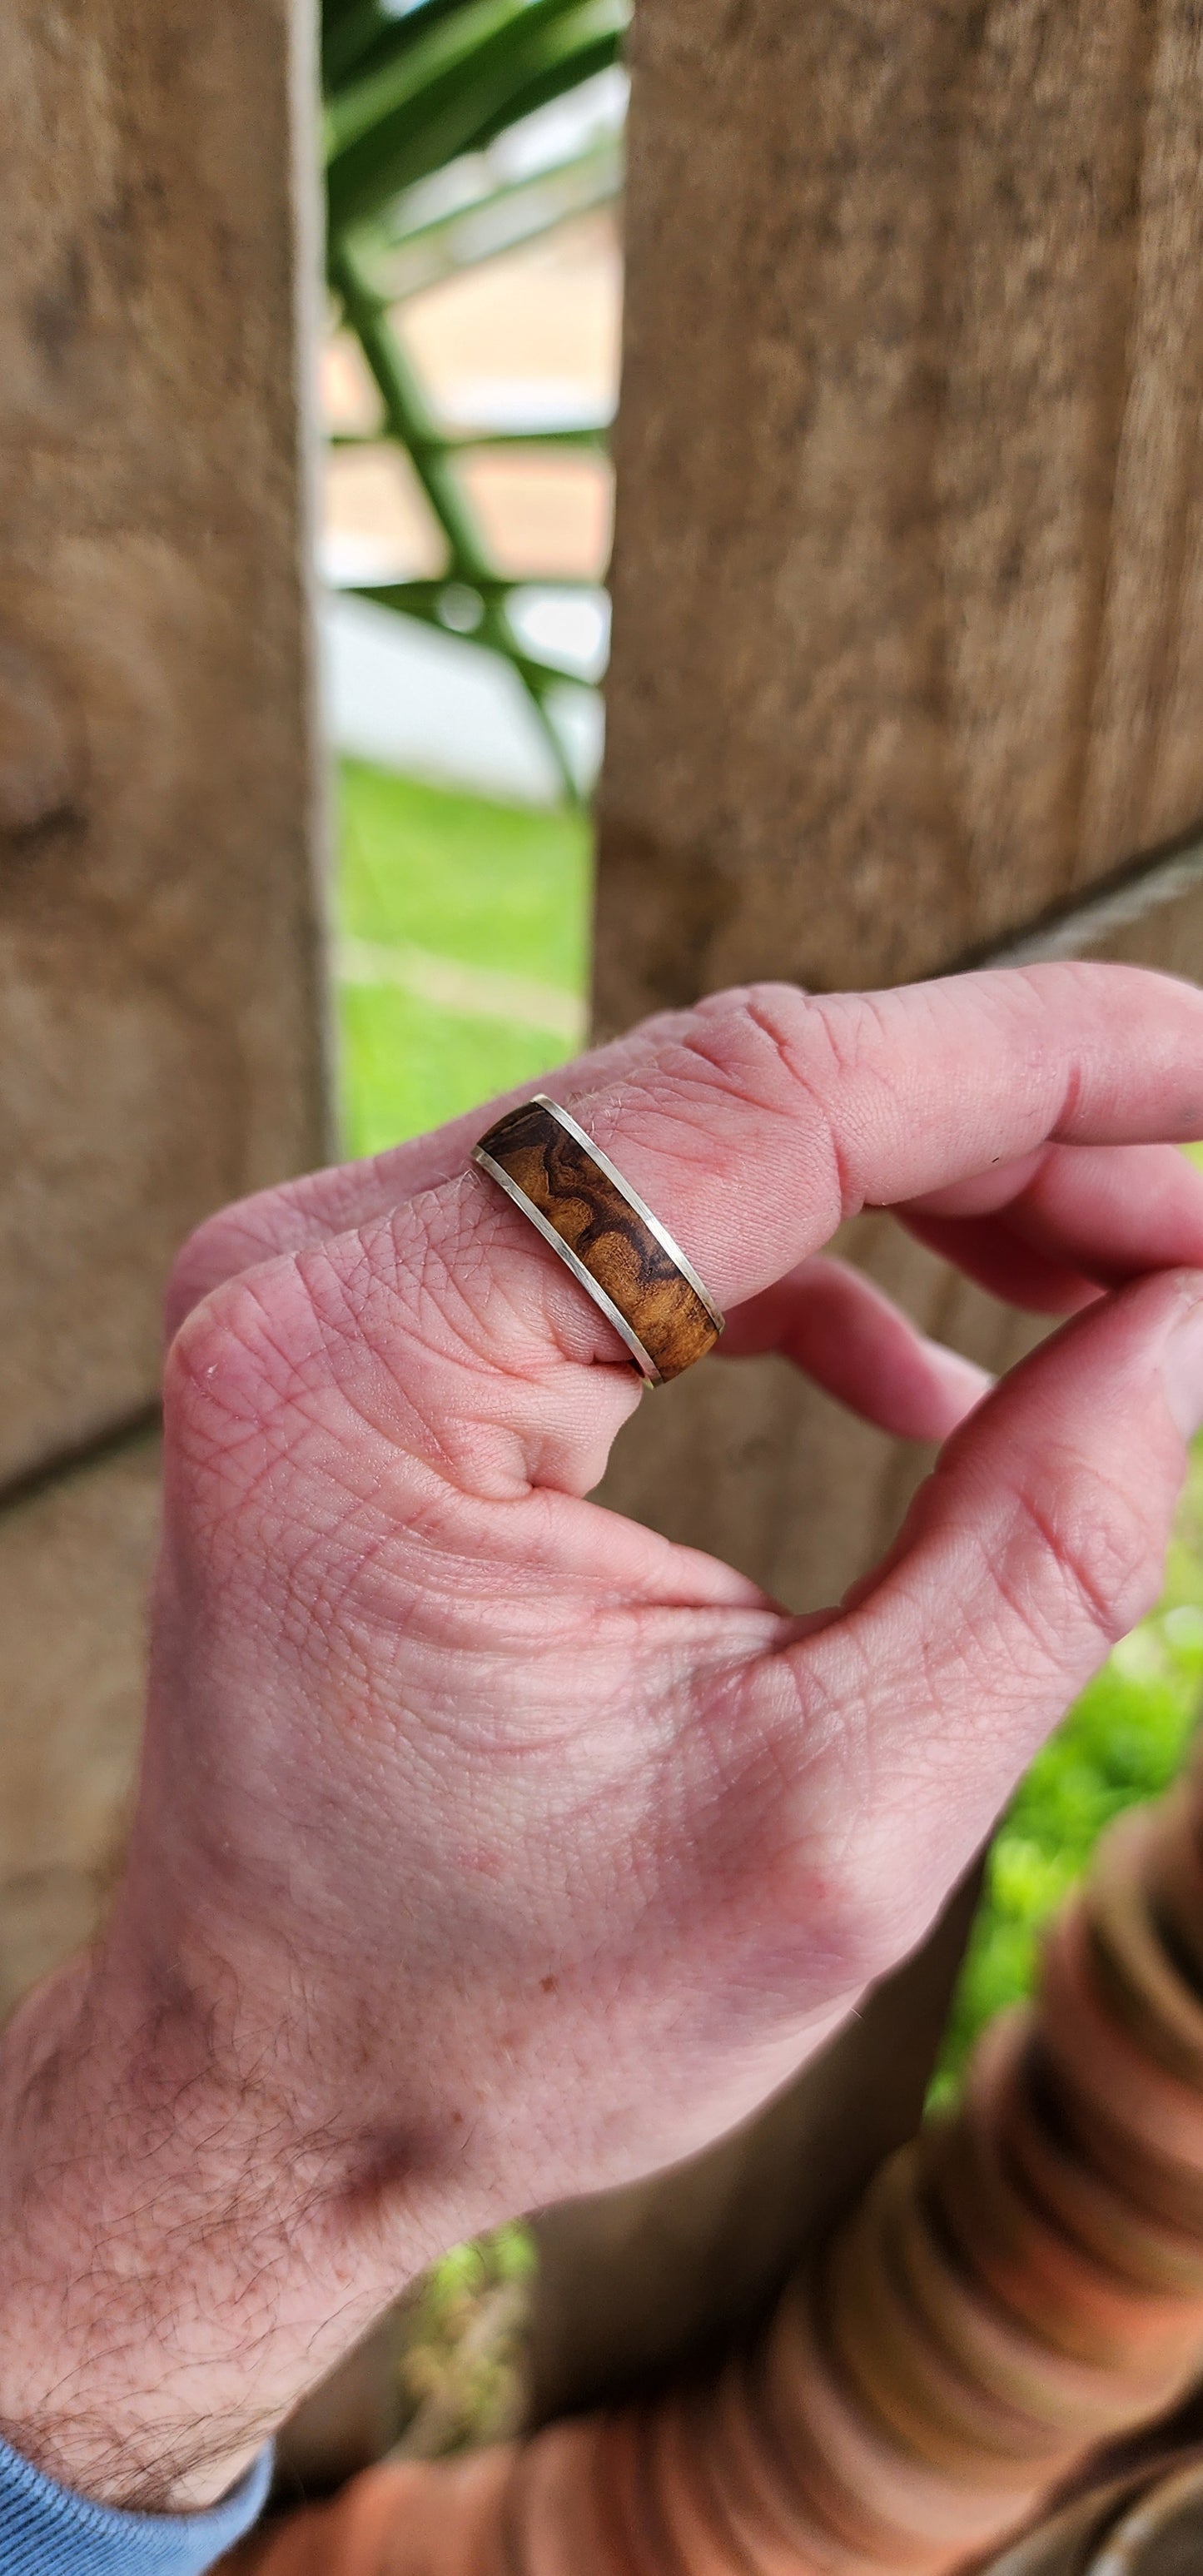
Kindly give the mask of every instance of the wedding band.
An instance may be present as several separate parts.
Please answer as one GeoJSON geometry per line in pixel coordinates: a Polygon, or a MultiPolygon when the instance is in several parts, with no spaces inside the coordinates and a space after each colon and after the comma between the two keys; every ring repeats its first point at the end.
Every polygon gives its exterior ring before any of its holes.
{"type": "Polygon", "coordinates": [[[618,1170],[569,1113],[545,1095],[537,1095],[499,1120],[476,1144],[472,1158],[494,1180],[562,1260],[616,1330],[643,1376],[654,1384],[674,1378],[707,1354],[724,1328],[724,1318],[680,1247],[618,1170]]]}

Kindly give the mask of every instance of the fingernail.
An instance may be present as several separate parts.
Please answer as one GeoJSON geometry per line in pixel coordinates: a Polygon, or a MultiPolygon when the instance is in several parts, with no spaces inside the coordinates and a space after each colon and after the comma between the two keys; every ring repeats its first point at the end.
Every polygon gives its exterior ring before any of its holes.
{"type": "Polygon", "coordinates": [[[1168,1336],[1162,1352],[1162,1369],[1168,1408],[1183,1438],[1190,1439],[1203,1424],[1203,1301],[1202,1297],[1180,1317],[1168,1336]]]}

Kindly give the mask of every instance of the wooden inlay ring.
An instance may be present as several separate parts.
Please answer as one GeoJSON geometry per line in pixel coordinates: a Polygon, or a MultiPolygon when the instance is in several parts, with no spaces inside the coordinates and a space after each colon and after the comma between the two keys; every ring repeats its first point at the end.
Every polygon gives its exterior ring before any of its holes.
{"type": "Polygon", "coordinates": [[[609,1160],[561,1106],[539,1094],[495,1123],[474,1148],[473,1159],[493,1178],[560,1257],[619,1334],[642,1375],[654,1384],[674,1378],[707,1354],[723,1329],[724,1319],[680,1247],[609,1160]]]}

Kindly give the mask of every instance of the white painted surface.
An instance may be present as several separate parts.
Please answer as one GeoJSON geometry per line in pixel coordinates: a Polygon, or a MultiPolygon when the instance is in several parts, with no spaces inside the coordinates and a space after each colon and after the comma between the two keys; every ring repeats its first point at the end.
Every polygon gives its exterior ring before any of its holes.
{"type": "MultiPolygon", "coordinates": [[[[407,774],[521,802],[549,804],[559,801],[562,790],[552,755],[518,678],[499,658],[471,644],[359,599],[326,595],[319,618],[323,693],[328,734],[335,747],[407,774]]],[[[591,787],[601,755],[602,704],[595,690],[566,683],[555,692],[554,713],[581,784],[591,787]]]]}

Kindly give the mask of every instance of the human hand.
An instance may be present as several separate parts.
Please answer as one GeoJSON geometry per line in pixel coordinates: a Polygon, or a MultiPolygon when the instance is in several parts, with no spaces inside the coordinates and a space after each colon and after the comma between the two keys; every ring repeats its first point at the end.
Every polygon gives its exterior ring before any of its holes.
{"type": "Polygon", "coordinates": [[[1162,1141],[1203,1132],[1203,996],[1136,970],[1056,966],[865,997],[813,999],[770,985],[655,1022],[555,1077],[555,1091],[667,1224],[729,1314],[728,1351],[782,1348],[889,1427],[940,1437],[978,1400],[984,1381],[926,1344],[872,1292],[812,1256],[856,1207],[885,1206],[1004,1295],[1079,1318],[982,1403],[947,1446],[887,1561],[838,1612],[798,1621],[724,1566],[626,1523],[586,1500],[640,1391],[615,1335],[468,1155],[488,1112],[387,1156],[275,1192],[211,1222],[181,1257],[166,1381],[166,1500],[146,1762],[127,1875],[104,1949],[14,2031],[9,2096],[36,2106],[9,2147],[31,2253],[0,2302],[10,2319],[50,2313],[68,2174],[76,2228],[122,2247],[109,2289],[122,2322],[101,2425],[121,2426],[121,2470],[64,2430],[63,2390],[85,2373],[95,2308],[58,2304],[42,2380],[43,2453],[104,2492],[206,2493],[435,2247],[506,2212],[640,2173],[696,2147],[751,2109],[921,1936],[1037,1745],[1113,1642],[1153,1601],[1188,1431],[1203,1412],[1203,1179],[1162,1141]],[[109,2101],[125,2125],[136,2185],[115,2181],[109,2101]],[[170,2333],[146,2286],[156,2247],[173,2292],[170,2333]]]}

